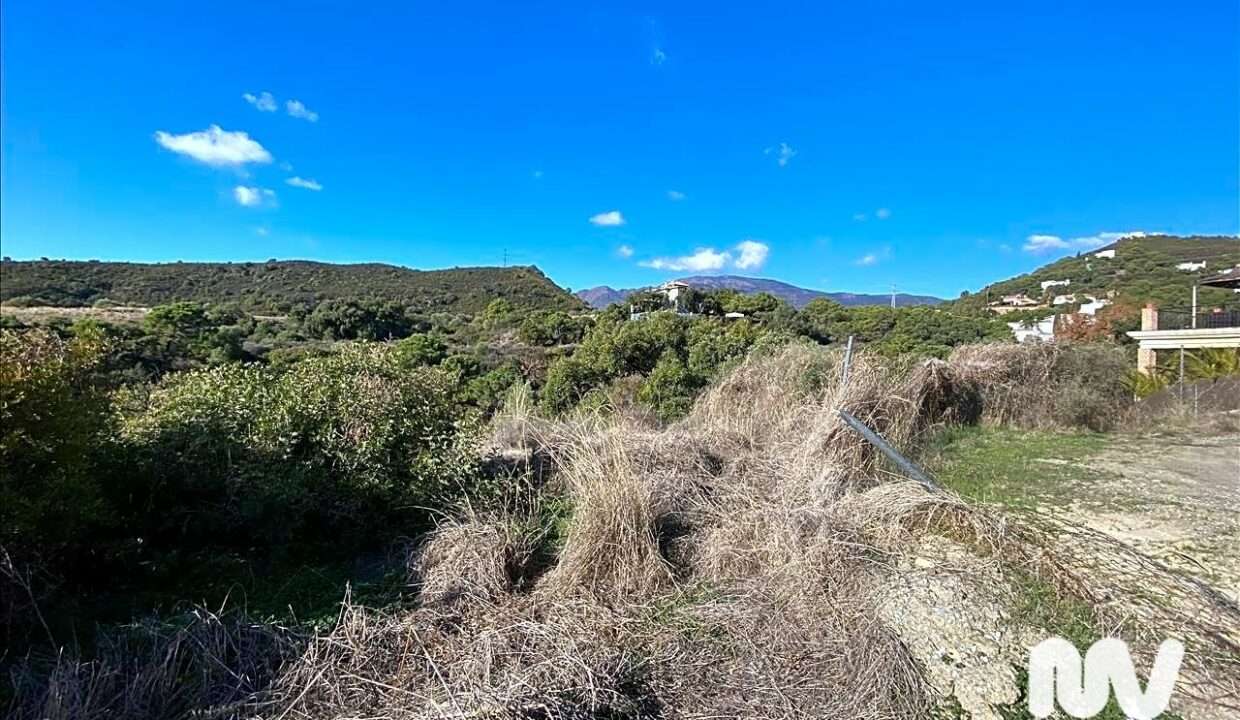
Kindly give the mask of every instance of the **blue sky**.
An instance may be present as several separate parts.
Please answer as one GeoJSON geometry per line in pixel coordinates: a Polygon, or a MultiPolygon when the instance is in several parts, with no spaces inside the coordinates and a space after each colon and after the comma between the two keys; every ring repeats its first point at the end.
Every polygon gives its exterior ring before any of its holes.
{"type": "Polygon", "coordinates": [[[8,0],[3,4],[0,229],[4,255],[156,261],[312,258],[336,262],[381,261],[423,268],[501,263],[536,264],[563,286],[636,286],[702,270],[772,277],[812,288],[866,292],[901,291],[952,296],[1098,244],[1118,232],[1237,233],[1240,227],[1240,12],[1236,2],[781,3],[485,2],[427,3],[74,3],[8,0]]]}

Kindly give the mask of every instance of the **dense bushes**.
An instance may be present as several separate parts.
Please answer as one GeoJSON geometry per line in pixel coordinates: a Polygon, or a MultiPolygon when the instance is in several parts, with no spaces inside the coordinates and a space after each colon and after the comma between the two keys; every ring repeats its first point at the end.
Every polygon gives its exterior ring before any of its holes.
{"type": "Polygon", "coordinates": [[[583,323],[564,312],[552,310],[536,310],[529,314],[518,327],[518,337],[524,342],[531,345],[546,346],[564,345],[579,342],[584,332],[583,323]]]}
{"type": "Polygon", "coordinates": [[[728,322],[718,319],[691,319],[671,313],[655,313],[634,322],[604,318],[589,329],[576,353],[550,365],[542,392],[542,403],[545,409],[555,412],[568,410],[595,388],[622,377],[637,375],[647,377],[636,398],[665,419],[673,419],[686,412],[695,396],[724,364],[745,355],[758,340],[770,334],[748,320],[728,322]]]}
{"type": "MultiPolygon", "coordinates": [[[[473,418],[458,374],[442,368],[413,365],[390,344],[345,344],[326,354],[305,357],[284,367],[229,363],[170,375],[153,387],[137,384],[109,395],[104,388],[105,341],[87,334],[69,340],[38,330],[0,333],[0,564],[0,608],[19,636],[33,629],[31,600],[49,601],[64,618],[75,600],[109,587],[165,585],[234,554],[250,561],[301,561],[351,551],[417,529],[427,521],[427,510],[474,476],[473,418]]],[[[475,393],[491,402],[502,380],[481,372],[475,393]]]]}
{"type": "Polygon", "coordinates": [[[103,501],[97,466],[100,452],[112,439],[114,429],[108,400],[98,381],[97,370],[104,359],[108,345],[95,333],[67,340],[40,329],[22,333],[0,330],[0,544],[19,555],[36,552],[49,558],[65,554],[91,526],[107,521],[108,511],[103,501]]]}
{"type": "Polygon", "coordinates": [[[454,380],[441,370],[406,365],[390,346],[347,345],[329,355],[302,360],[283,373],[252,365],[227,365],[184,374],[165,383],[151,396],[149,409],[125,424],[122,436],[152,476],[147,503],[162,508],[157,514],[164,534],[203,535],[195,543],[232,534],[239,542],[289,542],[313,530],[357,531],[357,527],[387,521],[396,509],[412,507],[469,472],[468,456],[460,445],[454,380]]]}

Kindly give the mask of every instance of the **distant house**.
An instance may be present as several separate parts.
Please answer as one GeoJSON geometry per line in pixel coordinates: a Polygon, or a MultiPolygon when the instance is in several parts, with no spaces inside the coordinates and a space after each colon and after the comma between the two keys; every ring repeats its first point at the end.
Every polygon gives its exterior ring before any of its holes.
{"type": "Polygon", "coordinates": [[[1066,279],[1064,280],[1050,280],[1041,282],[1041,288],[1045,292],[1048,288],[1058,286],[1067,286],[1071,284],[1071,279],[1066,279]]]}
{"type": "Polygon", "coordinates": [[[1064,305],[1076,302],[1076,294],[1068,294],[1066,295],[1057,295],[1051,302],[1052,306],[1064,305]]]}
{"type": "Polygon", "coordinates": [[[677,308],[679,304],[677,299],[692,286],[679,280],[666,282],[658,286],[655,291],[664,294],[670,304],[677,308]]]}
{"type": "Polygon", "coordinates": [[[1100,300],[1092,296],[1086,295],[1088,302],[1082,303],[1078,311],[1079,314],[1092,316],[1097,314],[1098,311],[1111,304],[1111,300],[1103,299],[1100,300]]]}
{"type": "MultiPolygon", "coordinates": [[[[652,289],[651,292],[663,295],[667,303],[674,312],[681,315],[691,315],[690,310],[682,308],[680,299],[685,292],[691,288],[690,284],[680,281],[668,281],[652,289]]],[[[648,315],[649,311],[645,309],[639,309],[630,304],[630,320],[636,320],[648,315]]]]}
{"type": "Polygon", "coordinates": [[[1000,300],[988,303],[988,309],[998,315],[1003,315],[1016,310],[1039,307],[1043,307],[1040,301],[1029,297],[1023,293],[1003,295],[1000,300]]]}
{"type": "Polygon", "coordinates": [[[1176,265],[1177,269],[1184,271],[1193,272],[1201,270],[1205,268],[1207,264],[1204,260],[1199,262],[1183,262],[1176,265]]]}
{"type": "Polygon", "coordinates": [[[1013,332],[1015,339],[1019,342],[1041,341],[1048,342],[1054,340],[1055,317],[1052,316],[1030,324],[1029,323],[1013,322],[1007,323],[1013,332]]]}
{"type": "Polygon", "coordinates": [[[1100,251],[1094,254],[1094,258],[1107,258],[1114,259],[1116,254],[1116,249],[1109,249],[1100,251]]]}
{"type": "Polygon", "coordinates": [[[743,319],[747,317],[745,313],[733,311],[734,312],[727,312],[724,316],[725,320],[730,320],[743,319]]]}

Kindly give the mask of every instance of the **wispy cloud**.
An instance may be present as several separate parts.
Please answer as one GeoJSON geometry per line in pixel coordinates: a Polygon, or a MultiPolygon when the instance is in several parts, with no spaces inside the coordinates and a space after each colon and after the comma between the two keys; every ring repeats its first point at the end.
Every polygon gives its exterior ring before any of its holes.
{"type": "Polygon", "coordinates": [[[541,170],[534,170],[532,173],[532,178],[536,180],[540,179],[544,176],[544,172],[541,170]]]}
{"type": "Polygon", "coordinates": [[[736,247],[738,256],[733,265],[738,269],[747,270],[760,269],[765,263],[769,255],[770,249],[767,244],[753,240],[746,240],[739,243],[736,247]]]}
{"type": "Polygon", "coordinates": [[[1022,250],[1036,254],[1041,254],[1061,250],[1086,250],[1100,247],[1126,237],[1142,237],[1147,234],[1142,231],[1130,231],[1128,232],[1101,232],[1095,235],[1070,238],[1065,239],[1059,236],[1043,234],[1036,234],[1028,236],[1022,250]]]}
{"type": "Polygon", "coordinates": [[[660,47],[655,46],[652,51],[650,57],[650,63],[657,66],[665,63],[667,59],[667,56],[664,50],[660,47]]]}
{"type": "Polygon", "coordinates": [[[624,225],[626,221],[620,212],[615,210],[607,212],[601,213],[591,217],[589,221],[596,226],[603,227],[615,227],[624,225]]]}
{"type": "Polygon", "coordinates": [[[658,270],[709,272],[719,271],[729,266],[739,270],[756,270],[761,268],[769,257],[770,247],[764,243],[753,240],[746,240],[739,243],[731,250],[720,251],[709,247],[698,247],[692,254],[675,257],[666,257],[640,261],[638,265],[658,270]]]}
{"type": "Polygon", "coordinates": [[[304,119],[310,122],[317,122],[319,116],[317,112],[312,111],[300,101],[296,100],[287,100],[286,107],[287,112],[291,117],[304,119]]]}
{"type": "Polygon", "coordinates": [[[769,155],[773,155],[777,157],[777,161],[780,166],[786,166],[792,157],[797,156],[797,151],[785,142],[781,142],[779,147],[769,147],[764,150],[764,154],[769,155]]]}
{"type": "Polygon", "coordinates": [[[274,199],[275,195],[274,191],[269,189],[250,186],[245,186],[239,185],[234,188],[233,196],[237,203],[246,207],[254,207],[259,206],[274,199]]]}
{"type": "Polygon", "coordinates": [[[323,190],[323,186],[319,183],[311,179],[304,179],[299,176],[286,179],[286,183],[291,186],[317,191],[323,190]]]}
{"type": "Polygon", "coordinates": [[[273,95],[269,92],[263,92],[257,96],[251,93],[244,93],[242,96],[245,101],[249,103],[262,112],[273,112],[278,109],[278,105],[273,95]]]}
{"type": "Polygon", "coordinates": [[[892,252],[890,247],[885,247],[880,251],[867,253],[856,260],[855,264],[859,266],[871,266],[876,264],[891,257],[892,252]]]}
{"type": "MultiPolygon", "coordinates": [[[[885,220],[891,217],[892,213],[890,209],[883,207],[874,211],[872,216],[878,220],[885,220]]],[[[853,220],[857,222],[865,222],[869,220],[871,216],[866,213],[857,213],[852,216],[853,220]]]]}
{"type": "Polygon", "coordinates": [[[673,201],[680,201],[685,199],[686,195],[682,192],[675,190],[669,190],[667,194],[668,198],[673,201]]]}
{"type": "Polygon", "coordinates": [[[651,260],[639,262],[639,265],[659,270],[688,271],[702,272],[717,271],[723,269],[731,259],[730,252],[719,252],[711,248],[699,248],[693,254],[679,257],[667,258],[656,258],[651,260]]]}
{"type": "Polygon", "coordinates": [[[261,144],[249,137],[247,133],[239,131],[224,131],[217,125],[211,125],[208,129],[181,135],[174,135],[164,131],[157,131],[154,136],[158,144],[172,151],[186,156],[205,164],[217,167],[239,167],[249,163],[270,163],[273,157],[261,144]]]}
{"type": "Polygon", "coordinates": [[[633,256],[634,252],[633,248],[626,244],[619,246],[616,250],[616,254],[620,257],[625,258],[629,258],[633,256]]]}

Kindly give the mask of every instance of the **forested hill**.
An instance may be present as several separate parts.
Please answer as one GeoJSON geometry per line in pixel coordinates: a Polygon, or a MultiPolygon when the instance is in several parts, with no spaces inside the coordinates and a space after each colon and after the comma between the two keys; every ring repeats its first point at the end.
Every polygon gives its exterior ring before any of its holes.
{"type": "MultiPolygon", "coordinates": [[[[1112,244],[1058,260],[1029,273],[993,284],[953,302],[958,306],[979,307],[1006,295],[1024,293],[1035,299],[1071,294],[1081,295],[1089,294],[1099,298],[1111,297],[1118,302],[1138,306],[1151,301],[1162,307],[1188,306],[1192,285],[1199,280],[1240,264],[1240,238],[1224,236],[1147,236],[1122,239],[1112,244]],[[1205,267],[1197,270],[1179,269],[1177,264],[1205,262],[1205,267]],[[1071,285],[1042,288],[1041,282],[1071,280],[1071,285]],[[1114,257],[1099,257],[1099,253],[1114,249],[1114,257]]],[[[1203,288],[1201,302],[1234,302],[1237,298],[1230,290],[1203,288]]]]}
{"type": "Polygon", "coordinates": [[[518,309],[541,308],[571,310],[585,308],[584,303],[551,281],[537,267],[488,267],[418,270],[384,264],[333,264],[300,260],[234,263],[171,263],[149,264],[89,261],[5,261],[0,266],[0,301],[37,305],[84,306],[103,300],[129,305],[153,306],[179,300],[206,302],[237,302],[249,310],[284,312],[299,304],[313,304],[333,298],[398,300],[424,312],[477,313],[495,298],[504,298],[518,309]]]}

